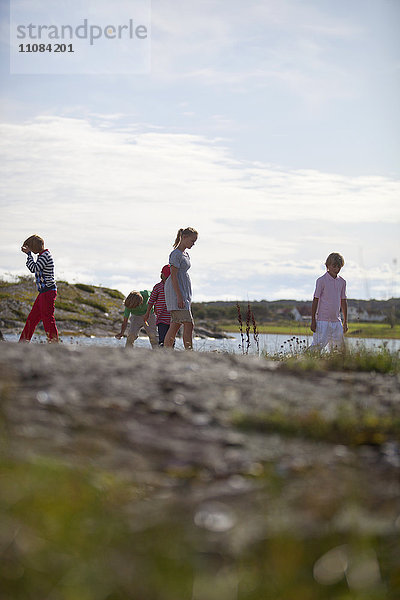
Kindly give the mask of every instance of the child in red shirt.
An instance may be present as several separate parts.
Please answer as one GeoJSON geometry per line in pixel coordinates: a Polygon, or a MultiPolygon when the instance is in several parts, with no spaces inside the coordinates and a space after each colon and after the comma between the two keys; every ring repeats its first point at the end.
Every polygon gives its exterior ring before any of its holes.
{"type": "Polygon", "coordinates": [[[164,290],[164,284],[166,280],[170,275],[170,269],[169,265],[165,265],[161,271],[161,281],[154,286],[148,301],[148,308],[144,318],[145,322],[149,317],[153,305],[156,313],[156,323],[158,331],[159,345],[164,347],[164,339],[170,325],[171,315],[166,306],[164,290]]]}

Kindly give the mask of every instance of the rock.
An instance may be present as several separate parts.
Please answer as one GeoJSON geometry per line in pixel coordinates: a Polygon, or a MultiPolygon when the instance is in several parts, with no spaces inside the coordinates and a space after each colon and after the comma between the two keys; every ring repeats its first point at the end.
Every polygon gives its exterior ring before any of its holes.
{"type": "Polygon", "coordinates": [[[195,334],[196,334],[200,337],[218,339],[228,339],[233,337],[234,336],[230,336],[223,332],[214,332],[203,328],[195,327],[194,330],[195,334]]]}
{"type": "Polygon", "coordinates": [[[9,343],[3,345],[0,360],[1,415],[7,437],[5,446],[7,455],[19,457],[34,456],[56,457],[72,463],[92,465],[159,488],[175,489],[185,484],[186,502],[238,496],[245,512],[253,501],[270,506],[271,527],[286,527],[289,521],[294,530],[320,526],[327,514],[357,497],[366,515],[372,514],[390,528],[400,512],[399,447],[394,428],[393,436],[366,446],[366,440],[341,440],[344,415],[352,423],[397,423],[400,415],[400,381],[398,377],[364,373],[327,373],[299,374],[288,372],[262,359],[246,356],[159,350],[90,347],[9,343]],[[273,488],[279,489],[279,495],[272,497],[266,473],[273,477],[273,488]],[[273,512],[287,516],[274,522],[273,512]],[[302,507],[313,506],[306,518],[302,507]],[[259,490],[253,499],[255,485],[259,490]]]}

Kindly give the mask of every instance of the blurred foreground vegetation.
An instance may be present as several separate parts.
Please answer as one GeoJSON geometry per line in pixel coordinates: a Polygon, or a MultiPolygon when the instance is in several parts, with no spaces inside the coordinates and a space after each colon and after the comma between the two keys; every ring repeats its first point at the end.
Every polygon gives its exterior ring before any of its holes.
{"type": "MultiPolygon", "coordinates": [[[[279,495],[279,480],[270,474],[259,477],[259,484],[268,487],[271,503],[259,508],[256,520],[252,514],[235,519],[228,504],[212,503],[193,510],[185,501],[184,490],[175,502],[155,498],[152,488],[140,487],[106,472],[68,466],[54,460],[19,461],[3,458],[0,464],[0,545],[1,565],[0,569],[1,599],[8,600],[264,600],[270,598],[276,600],[397,600],[400,596],[400,552],[399,523],[387,534],[357,531],[357,526],[346,531],[327,525],[319,530],[291,531],[290,524],[280,532],[272,526],[266,532],[263,523],[274,508],[274,496],[279,495]]],[[[277,518],[284,522],[284,514],[277,518]]]]}
{"type": "MultiPolygon", "coordinates": [[[[369,486],[395,486],[396,472],[390,471],[386,480],[374,481],[372,473],[350,462],[328,467],[295,465],[288,473],[273,462],[255,464],[246,476],[237,476],[231,486],[246,489],[247,482],[254,487],[251,492],[202,501],[202,473],[181,471],[170,472],[170,487],[135,482],[134,478],[102,470],[85,460],[80,464],[67,464],[54,457],[17,458],[8,452],[7,434],[4,428],[0,466],[0,598],[7,600],[278,600],[399,600],[400,593],[400,516],[390,524],[374,519],[369,486]]],[[[400,442],[400,419],[383,418],[378,412],[362,412],[362,419],[344,401],[342,413],[332,420],[315,411],[293,416],[289,405],[271,413],[232,414],[232,423],[236,428],[259,435],[274,434],[336,444],[339,453],[347,452],[346,448],[383,448],[400,442]]],[[[293,337],[292,355],[267,357],[279,361],[279,368],[305,374],[332,371],[373,371],[395,376],[399,373],[399,356],[386,350],[317,354],[296,352],[293,337]]]]}

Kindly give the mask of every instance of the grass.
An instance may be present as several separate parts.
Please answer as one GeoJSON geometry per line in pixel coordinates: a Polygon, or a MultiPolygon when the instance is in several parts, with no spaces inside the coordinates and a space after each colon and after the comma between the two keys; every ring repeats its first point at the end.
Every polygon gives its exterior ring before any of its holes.
{"type": "Polygon", "coordinates": [[[86,298],[80,297],[79,296],[78,301],[80,304],[84,304],[92,307],[104,313],[107,313],[107,307],[103,304],[95,300],[93,300],[86,298]]]}
{"type": "Polygon", "coordinates": [[[103,293],[104,292],[112,298],[117,299],[124,300],[125,296],[119,290],[108,288],[102,288],[103,293]]]}
{"type": "Polygon", "coordinates": [[[295,371],[310,371],[371,372],[387,374],[400,374],[400,355],[399,351],[393,353],[384,347],[376,349],[369,349],[362,346],[354,349],[345,348],[341,351],[337,351],[323,352],[313,351],[309,348],[305,349],[301,342],[296,343],[296,338],[287,341],[292,343],[292,351],[288,352],[284,351],[273,354],[265,354],[265,358],[282,362],[282,368],[295,371]]]}
{"type": "Polygon", "coordinates": [[[60,300],[57,299],[55,303],[55,308],[69,312],[80,312],[80,311],[79,307],[70,302],[64,302],[60,300]]]}
{"type": "Polygon", "coordinates": [[[95,289],[94,286],[89,285],[80,283],[76,283],[78,284],[75,284],[75,287],[80,290],[83,291],[93,294],[95,293],[95,289]]]}
{"type": "MultiPolygon", "coordinates": [[[[392,329],[388,323],[349,323],[349,330],[346,335],[350,337],[371,338],[394,339],[400,339],[400,325],[395,325],[392,329]]],[[[293,321],[287,321],[285,322],[274,322],[261,324],[257,323],[257,329],[259,334],[309,335],[313,335],[308,324],[300,323],[293,321]]],[[[224,331],[237,333],[238,327],[235,323],[231,322],[218,323],[218,327],[224,331]]]]}
{"type": "MultiPolygon", "coordinates": [[[[275,503],[279,505],[277,516],[282,520],[286,507],[280,503],[280,490],[275,482],[270,485],[268,470],[258,483],[268,486],[268,502],[238,521],[229,532],[217,532],[207,529],[207,508],[203,507],[203,526],[196,525],[194,516],[199,509],[181,502],[153,501],[151,488],[134,484],[109,472],[93,468],[73,468],[55,460],[35,459],[30,462],[3,457],[0,461],[0,581],[2,598],[17,600],[187,600],[258,600],[262,598],[308,600],[395,600],[400,592],[399,539],[395,534],[383,536],[334,530],[333,526],[301,535],[292,531],[288,522],[287,530],[280,533],[273,527],[275,503]],[[329,571],[328,551],[342,547],[349,559],[349,566],[340,573],[329,571]],[[329,572],[319,568],[320,574],[333,581],[324,584],[318,583],[315,572],[323,559],[329,572]],[[372,578],[359,569],[372,563],[373,567],[379,563],[379,573],[372,578]],[[357,585],[351,586],[351,568],[358,569],[357,585]]],[[[217,510],[230,511],[229,504],[216,504],[217,510]]]]}
{"type": "Polygon", "coordinates": [[[312,411],[301,415],[291,416],[284,412],[275,411],[271,413],[243,414],[237,412],[232,421],[238,429],[280,433],[287,436],[298,436],[314,440],[354,446],[367,444],[379,446],[390,440],[400,440],[400,419],[383,418],[372,413],[354,416],[346,415],[344,410],[336,419],[328,421],[317,411],[312,411]]]}

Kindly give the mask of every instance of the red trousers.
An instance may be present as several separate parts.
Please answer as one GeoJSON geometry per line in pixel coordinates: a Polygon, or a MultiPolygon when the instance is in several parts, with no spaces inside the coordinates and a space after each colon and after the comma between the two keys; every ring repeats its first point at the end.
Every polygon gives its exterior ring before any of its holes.
{"type": "Polygon", "coordinates": [[[19,340],[21,342],[26,341],[30,341],[36,328],[40,321],[43,321],[43,325],[49,341],[58,341],[58,332],[54,316],[55,305],[55,301],[57,294],[57,290],[52,290],[38,294],[36,299],[28,316],[26,323],[19,340]]]}

